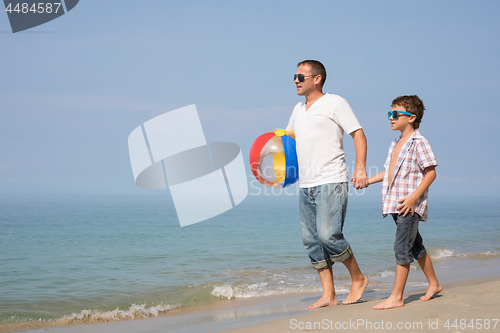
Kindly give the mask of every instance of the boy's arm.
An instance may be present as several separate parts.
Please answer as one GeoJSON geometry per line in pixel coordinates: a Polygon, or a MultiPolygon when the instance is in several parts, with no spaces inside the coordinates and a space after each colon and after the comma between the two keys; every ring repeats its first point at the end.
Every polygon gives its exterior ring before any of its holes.
{"type": "Polygon", "coordinates": [[[362,129],[358,129],[351,133],[350,134],[354,141],[355,150],[356,154],[356,164],[354,174],[351,180],[353,184],[356,189],[360,189],[364,188],[368,186],[368,182],[366,170],[366,164],[367,142],[366,137],[362,129]]]}
{"type": "Polygon", "coordinates": [[[384,177],[385,171],[383,171],[377,174],[378,175],[373,176],[368,179],[368,185],[369,185],[383,181],[384,177]]]}
{"type": "Polygon", "coordinates": [[[436,175],[435,166],[430,166],[425,169],[426,174],[417,189],[409,196],[398,200],[401,204],[396,208],[399,212],[400,215],[404,213],[404,217],[411,211],[413,217],[414,213],[414,207],[415,203],[424,193],[429,187],[435,179],[436,175]]]}

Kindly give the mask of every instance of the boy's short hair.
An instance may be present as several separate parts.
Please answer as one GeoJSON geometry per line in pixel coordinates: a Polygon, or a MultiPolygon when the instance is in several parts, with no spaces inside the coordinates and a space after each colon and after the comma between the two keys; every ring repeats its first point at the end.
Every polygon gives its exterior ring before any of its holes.
{"type": "Polygon", "coordinates": [[[298,63],[297,66],[298,67],[302,65],[309,65],[314,75],[321,75],[321,78],[320,85],[322,88],[326,80],[326,70],[323,64],[320,62],[316,60],[305,60],[298,63]]]}
{"type": "Polygon", "coordinates": [[[423,117],[425,108],[423,103],[421,99],[416,95],[405,95],[398,97],[392,101],[391,107],[398,106],[403,106],[406,111],[416,115],[417,119],[412,123],[414,129],[418,129],[421,121],[423,117]]]}

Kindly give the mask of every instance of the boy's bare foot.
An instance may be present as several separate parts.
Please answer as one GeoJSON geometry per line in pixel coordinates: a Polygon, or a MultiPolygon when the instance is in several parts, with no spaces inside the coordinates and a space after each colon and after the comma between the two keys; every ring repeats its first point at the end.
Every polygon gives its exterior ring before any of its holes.
{"type": "Polygon", "coordinates": [[[424,301],[428,301],[434,297],[434,296],[442,291],[442,287],[438,284],[437,286],[433,286],[429,285],[428,289],[425,295],[420,298],[420,300],[424,301]]]}
{"type": "Polygon", "coordinates": [[[338,301],[336,297],[334,296],[333,298],[329,297],[322,296],[321,298],[317,300],[314,304],[308,307],[309,310],[313,309],[322,308],[320,307],[334,306],[338,305],[338,301]]]}
{"type": "Polygon", "coordinates": [[[363,274],[363,279],[358,281],[352,281],[351,288],[349,293],[345,300],[341,303],[346,305],[355,303],[359,301],[362,297],[365,290],[369,282],[368,278],[364,275],[363,274]]]}
{"type": "Polygon", "coordinates": [[[375,306],[373,306],[373,309],[378,310],[382,310],[389,309],[397,307],[403,307],[404,305],[404,301],[401,299],[397,299],[390,296],[390,297],[381,302],[375,306]]]}

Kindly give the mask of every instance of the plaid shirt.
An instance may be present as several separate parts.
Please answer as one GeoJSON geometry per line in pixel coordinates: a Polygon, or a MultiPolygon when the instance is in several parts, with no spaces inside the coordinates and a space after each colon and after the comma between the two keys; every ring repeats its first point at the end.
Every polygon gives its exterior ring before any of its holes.
{"type": "MultiPolygon", "coordinates": [[[[431,166],[436,166],[438,165],[429,143],[416,129],[413,134],[403,146],[401,149],[394,171],[393,178],[390,188],[388,180],[389,166],[391,159],[391,155],[395,146],[401,138],[401,136],[396,139],[390,146],[387,159],[385,165],[385,171],[382,188],[382,195],[383,217],[393,213],[398,213],[396,207],[400,205],[399,199],[410,196],[418,187],[422,181],[425,174],[425,168],[431,166]]],[[[422,196],[415,202],[415,212],[419,214],[422,221],[427,221],[427,206],[428,190],[426,190],[422,196]]]]}

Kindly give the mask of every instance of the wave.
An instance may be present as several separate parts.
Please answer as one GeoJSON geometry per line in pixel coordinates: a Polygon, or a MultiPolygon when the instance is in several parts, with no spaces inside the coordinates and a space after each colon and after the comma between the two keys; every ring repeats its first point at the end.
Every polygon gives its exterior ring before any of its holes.
{"type": "MultiPolygon", "coordinates": [[[[304,293],[313,293],[322,292],[321,284],[307,285],[303,284],[297,285],[286,285],[285,282],[281,281],[281,286],[277,285],[272,285],[262,282],[251,284],[244,284],[232,286],[227,283],[220,285],[214,285],[211,293],[212,295],[222,299],[241,298],[247,298],[271,296],[304,293]]],[[[345,293],[349,292],[348,286],[340,285],[336,285],[336,293],[345,293]]]]}
{"type": "Polygon", "coordinates": [[[481,252],[469,254],[459,254],[456,256],[465,257],[484,256],[499,256],[500,254],[500,252],[486,251],[488,252],[481,252]]]}
{"type": "Polygon", "coordinates": [[[221,286],[214,286],[214,288],[211,294],[219,298],[225,298],[230,299],[233,297],[234,293],[233,289],[229,284],[225,284],[221,286]]]}
{"type": "Polygon", "coordinates": [[[437,260],[439,259],[443,259],[443,258],[455,256],[454,251],[446,249],[447,248],[432,248],[434,249],[429,249],[428,253],[431,259],[437,260]]]}
{"type": "Polygon", "coordinates": [[[384,270],[386,271],[368,273],[366,275],[370,278],[383,278],[388,277],[395,276],[395,271],[384,270]]]}
{"type": "Polygon", "coordinates": [[[109,311],[89,310],[87,309],[83,310],[79,313],[74,313],[70,315],[66,315],[59,320],[71,323],[77,322],[79,323],[90,322],[113,321],[128,319],[136,319],[141,318],[156,317],[161,314],[177,307],[175,306],[161,303],[147,308],[146,309],[146,304],[132,304],[128,310],[121,310],[117,307],[115,310],[109,311]]]}
{"type": "Polygon", "coordinates": [[[434,260],[442,259],[448,257],[468,257],[489,256],[499,256],[500,252],[490,251],[485,252],[467,253],[456,253],[455,251],[444,248],[432,248],[428,250],[429,256],[434,260]]]}

